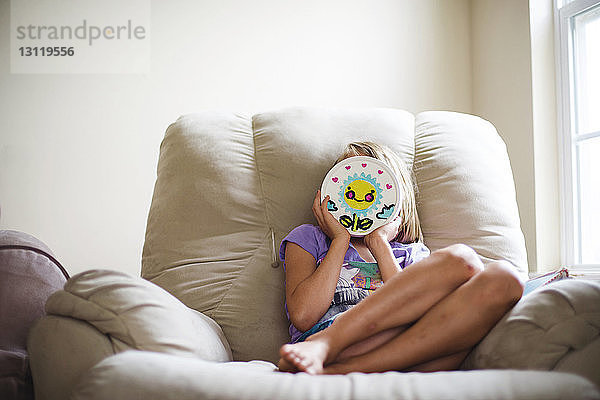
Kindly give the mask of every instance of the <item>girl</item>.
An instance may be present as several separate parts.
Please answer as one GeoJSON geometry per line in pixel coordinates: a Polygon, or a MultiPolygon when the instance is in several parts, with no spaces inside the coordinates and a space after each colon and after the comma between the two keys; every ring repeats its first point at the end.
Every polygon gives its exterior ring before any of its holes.
{"type": "Polygon", "coordinates": [[[296,228],[282,241],[280,255],[285,264],[286,282],[286,307],[291,324],[292,343],[281,347],[279,366],[281,371],[337,374],[357,371],[372,372],[395,370],[429,371],[456,369],[470,351],[521,297],[523,286],[513,267],[504,261],[490,263],[485,267],[472,249],[464,245],[455,245],[431,253],[422,243],[422,235],[416,210],[414,187],[411,178],[401,160],[388,148],[369,142],[350,143],[336,162],[357,155],[374,157],[384,162],[394,170],[401,185],[403,199],[399,217],[362,238],[351,238],[349,232],[327,211],[328,195],[321,201],[318,191],[313,204],[313,211],[319,226],[305,225],[296,228]],[[366,287],[360,284],[363,279],[347,279],[357,275],[356,262],[376,262],[380,283],[366,287]]]}

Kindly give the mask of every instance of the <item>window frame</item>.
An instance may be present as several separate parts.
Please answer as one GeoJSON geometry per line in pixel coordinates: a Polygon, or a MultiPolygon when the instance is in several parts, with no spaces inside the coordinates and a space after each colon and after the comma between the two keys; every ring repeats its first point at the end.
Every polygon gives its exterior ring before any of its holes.
{"type": "Polygon", "coordinates": [[[570,62],[573,55],[571,45],[573,41],[570,24],[571,18],[593,7],[600,5],[600,0],[554,0],[555,54],[557,72],[556,87],[557,92],[558,122],[559,168],[560,180],[559,184],[560,192],[559,199],[561,218],[560,238],[561,242],[561,264],[568,266],[576,266],[583,270],[593,270],[595,274],[600,272],[600,264],[579,264],[580,257],[574,247],[581,247],[581,240],[576,230],[580,229],[577,204],[579,186],[578,181],[578,167],[574,165],[576,148],[576,143],[585,139],[581,137],[575,139],[572,116],[575,114],[574,73],[571,69],[570,62]]]}

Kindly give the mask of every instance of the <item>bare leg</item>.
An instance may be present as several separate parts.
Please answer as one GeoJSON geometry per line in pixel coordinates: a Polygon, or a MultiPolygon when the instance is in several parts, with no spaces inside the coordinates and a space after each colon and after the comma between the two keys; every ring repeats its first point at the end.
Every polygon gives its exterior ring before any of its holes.
{"type": "Polygon", "coordinates": [[[306,342],[283,346],[280,352],[283,360],[300,370],[312,373],[321,373],[325,364],[335,361],[343,350],[383,331],[407,325],[419,319],[436,304],[482,270],[483,265],[472,249],[462,245],[456,245],[435,252],[429,257],[408,267],[388,281],[385,285],[352,309],[339,316],[329,328],[310,337],[306,342]]]}
{"type": "Polygon", "coordinates": [[[456,370],[471,351],[467,350],[458,353],[443,357],[430,361],[414,366],[404,370],[406,372],[430,372],[441,371],[456,370]]]}
{"type": "MultiPolygon", "coordinates": [[[[409,327],[408,326],[404,327],[392,328],[378,333],[350,346],[342,351],[337,357],[335,361],[340,362],[346,361],[352,358],[372,350],[382,345],[398,335],[409,327]]],[[[288,361],[282,357],[279,361],[278,366],[280,371],[289,372],[298,372],[299,370],[295,364],[303,364],[303,355],[299,354],[291,354],[287,357],[295,357],[293,362],[288,361]]]]}
{"type": "Polygon", "coordinates": [[[345,373],[357,371],[368,372],[394,370],[404,370],[413,366],[424,368],[457,367],[469,350],[483,338],[496,323],[519,299],[522,293],[522,285],[507,263],[493,263],[488,266],[486,270],[473,278],[433,307],[418,321],[403,333],[372,351],[345,361],[328,365],[325,369],[324,373],[345,373]],[[427,365],[427,361],[436,360],[433,364],[427,365]],[[459,359],[458,353],[464,355],[459,359]]]}
{"type": "Polygon", "coordinates": [[[335,360],[335,362],[342,362],[366,353],[386,343],[397,336],[408,328],[408,326],[402,326],[404,327],[393,328],[380,332],[375,335],[354,344],[345,349],[339,354],[335,360]]]}

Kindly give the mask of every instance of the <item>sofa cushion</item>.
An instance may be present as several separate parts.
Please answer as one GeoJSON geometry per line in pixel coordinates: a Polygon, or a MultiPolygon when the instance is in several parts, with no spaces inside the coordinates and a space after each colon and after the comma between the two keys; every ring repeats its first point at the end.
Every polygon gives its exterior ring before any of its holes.
{"type": "Polygon", "coordinates": [[[101,332],[110,336],[115,352],[131,349],[153,351],[214,361],[227,361],[231,359],[230,350],[221,330],[217,324],[209,318],[187,307],[163,289],[139,277],[132,277],[122,272],[107,270],[89,270],[74,276],[65,284],[64,289],[55,293],[47,300],[46,309],[49,314],[74,318],[85,321],[97,328],[101,332]]]}
{"type": "Polygon", "coordinates": [[[450,399],[473,400],[585,400],[600,399],[600,394],[593,384],[581,377],[565,373],[509,370],[465,371],[426,373],[401,373],[397,372],[319,376],[311,376],[304,373],[295,374],[275,372],[272,365],[265,363],[214,363],[193,359],[185,359],[164,354],[141,352],[127,352],[105,359],[87,372],[73,391],[71,398],[75,400],[127,399],[164,400],[210,399],[219,400],[261,400],[284,399],[288,400],[327,399],[345,400],[356,399],[380,399],[427,400],[450,399]]]}
{"type": "Polygon", "coordinates": [[[316,191],[320,189],[322,181],[347,143],[359,140],[367,140],[386,145],[399,154],[406,164],[409,171],[412,167],[414,148],[414,115],[401,110],[383,109],[345,109],[292,108],[279,111],[257,114],[253,119],[257,164],[268,225],[276,230],[278,242],[293,228],[303,223],[315,223],[311,208],[316,191]]]}
{"type": "Polygon", "coordinates": [[[525,297],[500,321],[467,358],[463,366],[468,369],[512,368],[566,371],[580,374],[592,380],[600,387],[600,372],[597,367],[600,356],[600,285],[590,281],[570,280],[557,281],[535,291],[525,297]]]}
{"type": "Polygon", "coordinates": [[[512,173],[505,145],[492,124],[478,117],[461,113],[432,111],[418,114],[416,118],[415,149],[415,159],[414,170],[419,191],[417,201],[419,214],[426,244],[432,251],[456,243],[468,244],[486,261],[502,259],[510,262],[516,266],[524,279],[527,275],[527,260],[524,238],[521,230],[512,173]]]}
{"type": "Polygon", "coordinates": [[[273,358],[278,345],[284,341],[287,333],[284,322],[281,269],[271,269],[271,238],[265,215],[265,210],[256,163],[251,116],[224,112],[207,111],[182,117],[169,127],[162,142],[154,192],[149,214],[142,259],[142,276],[172,293],[188,306],[213,318],[223,329],[229,341],[235,359],[273,358]],[[231,294],[241,292],[246,293],[241,299],[231,300],[231,294]],[[244,337],[237,341],[236,330],[244,337]]]}

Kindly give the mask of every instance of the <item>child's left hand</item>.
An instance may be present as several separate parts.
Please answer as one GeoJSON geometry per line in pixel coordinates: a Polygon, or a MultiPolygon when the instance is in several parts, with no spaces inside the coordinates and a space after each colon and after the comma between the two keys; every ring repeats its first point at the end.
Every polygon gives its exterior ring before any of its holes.
{"type": "Polygon", "coordinates": [[[371,240],[382,239],[389,242],[395,239],[398,235],[401,223],[401,218],[397,216],[394,220],[376,229],[367,235],[366,235],[364,239],[367,246],[371,240]]]}

